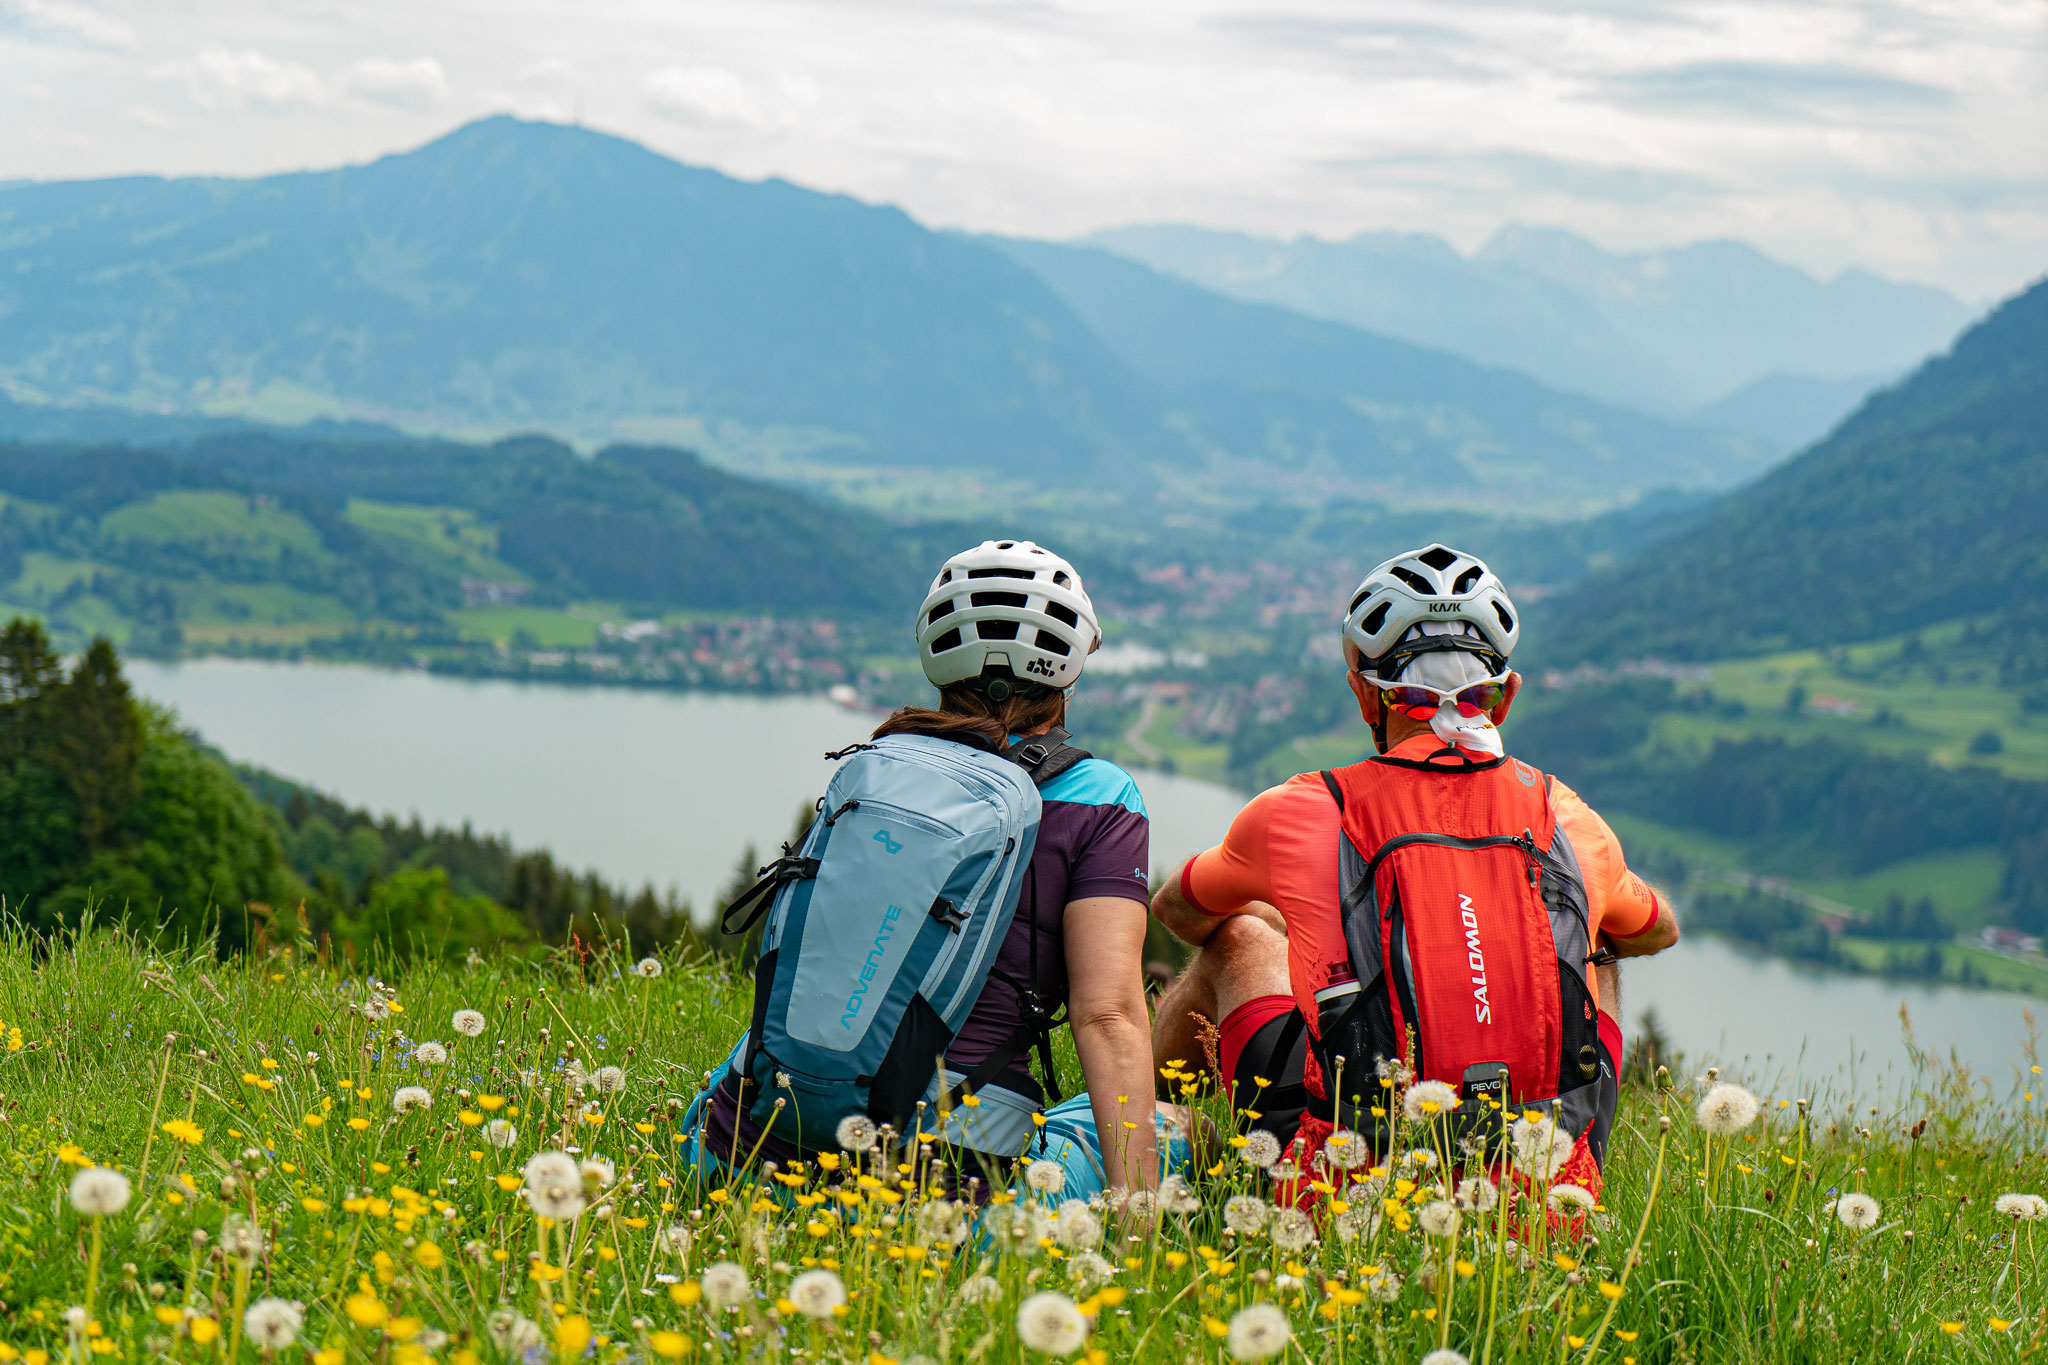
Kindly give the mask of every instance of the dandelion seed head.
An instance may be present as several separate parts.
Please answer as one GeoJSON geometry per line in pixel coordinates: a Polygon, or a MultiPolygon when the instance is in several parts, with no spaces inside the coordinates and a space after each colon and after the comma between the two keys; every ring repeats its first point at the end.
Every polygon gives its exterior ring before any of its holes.
{"type": "Polygon", "coordinates": [[[1756,1119],[1760,1107],[1754,1095],[1744,1087],[1731,1083],[1714,1084],[1695,1109],[1696,1122],[1711,1137],[1727,1137],[1746,1128],[1756,1119]]]}
{"type": "Polygon", "coordinates": [[[1271,1207],[1265,1200],[1253,1195],[1239,1194],[1231,1196],[1224,1204],[1223,1215],[1225,1227],[1241,1236],[1250,1236],[1264,1229],[1271,1216],[1271,1207]]]}
{"type": "Polygon", "coordinates": [[[431,1108],[433,1101],[433,1094],[423,1086],[403,1086],[393,1093],[392,1106],[395,1113],[402,1115],[418,1110],[426,1110],[431,1108]]]}
{"type": "Polygon", "coordinates": [[[1579,1185],[1570,1183],[1560,1183],[1552,1187],[1547,1196],[1548,1207],[1555,1211],[1576,1214],[1591,1211],[1597,1201],[1590,1191],[1579,1185]]]}
{"type": "Polygon", "coordinates": [[[706,1268],[700,1280],[703,1296],[712,1307],[721,1309],[739,1304],[749,1296],[751,1288],[747,1274],[742,1267],[731,1261],[720,1261],[706,1268]]]}
{"type": "Polygon", "coordinates": [[[1032,1190],[1044,1194],[1058,1194],[1065,1186],[1065,1171],[1061,1163],[1040,1159],[1028,1163],[1025,1170],[1026,1185],[1032,1190]]]}
{"type": "Polygon", "coordinates": [[[1364,1290],[1371,1297],[1380,1302],[1391,1302],[1399,1297],[1403,1287],[1401,1279],[1395,1272],[1382,1269],[1368,1276],[1364,1282],[1364,1290]]]}
{"type": "Polygon", "coordinates": [[[69,1185],[69,1197],[74,1207],[80,1214],[90,1217],[101,1217],[117,1213],[127,1205],[131,1196],[130,1182],[121,1173],[106,1167],[95,1166],[79,1169],[69,1185]]]}
{"type": "Polygon", "coordinates": [[[268,1245],[268,1236],[261,1225],[241,1214],[231,1214],[224,1220],[217,1245],[230,1257],[252,1263],[262,1258],[268,1245]]]}
{"type": "Polygon", "coordinates": [[[1254,1361],[1268,1359],[1285,1351],[1292,1340],[1291,1328],[1283,1311],[1271,1303],[1256,1303],[1241,1310],[1233,1316],[1228,1326],[1225,1343],[1232,1358],[1237,1361],[1254,1361]]]}
{"type": "Polygon", "coordinates": [[[1996,1199],[1994,1206],[1998,1213],[2018,1221],[2036,1221],[2048,1215],[2048,1201],[2037,1194],[2014,1192],[2002,1194],[1996,1199]]]}
{"type": "Polygon", "coordinates": [[[790,1283],[787,1296],[804,1316],[816,1320],[831,1318],[835,1310],[847,1302],[847,1293],[839,1275],[828,1269],[816,1268],[799,1275],[790,1283]]]}
{"type": "Polygon", "coordinates": [[[418,1044],[413,1052],[414,1059],[423,1065],[432,1066],[445,1065],[449,1057],[445,1047],[437,1041],[426,1041],[418,1044]]]}
{"type": "Polygon", "coordinates": [[[616,1177],[616,1171],[613,1163],[603,1157],[583,1157],[579,1164],[580,1177],[587,1193],[594,1194],[611,1186],[616,1177]]]}
{"type": "Polygon", "coordinates": [[[516,1359],[525,1357],[529,1351],[541,1344],[542,1336],[539,1325],[511,1308],[499,1308],[487,1318],[486,1327],[492,1340],[499,1350],[516,1359]]]}
{"type": "Polygon", "coordinates": [[[1100,1245],[1104,1235],[1104,1226],[1087,1202],[1080,1200],[1067,1200],[1060,1205],[1054,1219],[1054,1239],[1063,1249],[1071,1250],[1091,1249],[1100,1245]]]}
{"type": "Polygon", "coordinates": [[[984,1273],[970,1277],[960,1285],[958,1296],[962,1303],[971,1306],[984,1306],[999,1301],[1003,1295],[1003,1285],[994,1277],[984,1273]]]}
{"type": "Polygon", "coordinates": [[[303,1325],[302,1311],[291,1302],[278,1297],[264,1297],[250,1304],[244,1315],[244,1329],[250,1341],[266,1351],[275,1352],[289,1347],[296,1339],[303,1325]]]}
{"type": "Polygon", "coordinates": [[[1271,1168],[1281,1157],[1281,1146],[1276,1136],[1271,1132],[1261,1129],[1253,1129],[1245,1135],[1245,1144],[1240,1150],[1240,1157],[1247,1164],[1261,1170],[1271,1168]]]}
{"type": "Polygon", "coordinates": [[[587,1204],[581,1166],[565,1152],[551,1150],[538,1153],[528,1160],[523,1171],[528,1202],[538,1215],[566,1223],[573,1220],[582,1213],[587,1204]]]}
{"type": "Polygon", "coordinates": [[[1372,1237],[1377,1230],[1381,1219],[1381,1210],[1377,1205],[1363,1201],[1352,1204],[1336,1218],[1334,1224],[1339,1240],[1347,1244],[1372,1237]]]}
{"type": "Polygon", "coordinates": [[[1271,1225],[1271,1238],[1275,1247],[1284,1252],[1298,1252],[1304,1250],[1315,1241],[1315,1219],[1303,1209],[1289,1206],[1280,1208],[1275,1211],[1271,1225]]]}
{"type": "Polygon", "coordinates": [[[1468,1358],[1458,1351],[1448,1348],[1442,1348],[1429,1353],[1422,1358],[1421,1365],[1470,1365],[1468,1358]]]}
{"type": "Polygon", "coordinates": [[[1338,1128],[1331,1133],[1324,1143],[1322,1151],[1323,1158],[1331,1167],[1341,1170],[1351,1170],[1363,1165],[1370,1157],[1370,1147],[1364,1138],[1355,1131],[1345,1128],[1338,1128]]]}
{"type": "Polygon", "coordinates": [[[1028,1349],[1049,1355],[1062,1356],[1070,1355],[1084,1343],[1087,1335],[1087,1323],[1074,1302],[1065,1295],[1054,1291],[1042,1291],[1031,1296],[1020,1305],[1017,1318],[1018,1337],[1028,1349]]]}
{"type": "Polygon", "coordinates": [[[1184,1176],[1170,1175],[1161,1181],[1157,1195],[1160,1208],[1166,1213],[1172,1215],[1189,1215],[1199,1212],[1202,1207],[1202,1200],[1184,1176]]]}
{"type": "Polygon", "coordinates": [[[1081,1251],[1067,1259],[1066,1268],[1068,1277],[1075,1290],[1085,1296],[1109,1282],[1114,1273],[1113,1267],[1104,1257],[1093,1251],[1081,1251]]]}
{"type": "Polygon", "coordinates": [[[1852,1231],[1864,1231],[1876,1225],[1881,1215],[1881,1207],[1878,1201],[1865,1193],[1854,1192],[1841,1196],[1836,1203],[1834,1212],[1844,1227],[1852,1231]]]}
{"type": "Polygon", "coordinates": [[[1484,1213],[1494,1208],[1498,1201],[1498,1188],[1491,1179],[1481,1176],[1473,1176],[1460,1181],[1456,1189],[1456,1200],[1461,1210],[1477,1213],[1484,1213]]]}
{"type": "Polygon", "coordinates": [[[485,1015],[473,1009],[459,1009],[452,1015],[451,1026],[458,1035],[469,1037],[480,1036],[486,1025],[485,1015]]]}
{"type": "Polygon", "coordinates": [[[1402,1107],[1404,1116],[1410,1123],[1420,1123],[1447,1115],[1457,1108],[1459,1101],[1456,1090],[1447,1083],[1435,1080],[1421,1080],[1410,1086],[1403,1096],[1402,1107]]]}
{"type": "Polygon", "coordinates": [[[663,973],[663,965],[658,958],[650,956],[642,959],[637,963],[634,969],[636,975],[645,979],[652,979],[660,977],[663,973]]]}
{"type": "Polygon", "coordinates": [[[613,1065],[608,1065],[598,1069],[593,1078],[596,1089],[601,1093],[620,1093],[625,1087],[626,1075],[623,1068],[613,1065]]]}
{"type": "Polygon", "coordinates": [[[835,1141],[841,1150],[851,1153],[863,1153],[876,1144],[878,1131],[873,1121],[864,1114],[848,1114],[840,1120],[835,1130],[835,1141]]]}
{"type": "Polygon", "coordinates": [[[1421,1207],[1417,1215],[1417,1221],[1425,1233],[1434,1237],[1447,1238],[1457,1233],[1461,1220],[1461,1215],[1455,1203],[1447,1200],[1435,1200],[1421,1207]]]}
{"type": "Polygon", "coordinates": [[[487,1142],[493,1147],[500,1150],[506,1150],[516,1145],[518,1134],[517,1127],[505,1119],[494,1119],[485,1126],[484,1133],[487,1142]]]}
{"type": "Polygon", "coordinates": [[[922,1204],[916,1211],[915,1225],[920,1243],[926,1245],[959,1245],[966,1240],[968,1229],[966,1206],[955,1201],[939,1199],[922,1204]]]}
{"type": "Polygon", "coordinates": [[[1512,1160],[1517,1170],[1533,1180],[1548,1181],[1554,1177],[1569,1157],[1575,1145],[1573,1138],[1546,1115],[1538,1120],[1518,1119],[1511,1130],[1512,1160]]]}

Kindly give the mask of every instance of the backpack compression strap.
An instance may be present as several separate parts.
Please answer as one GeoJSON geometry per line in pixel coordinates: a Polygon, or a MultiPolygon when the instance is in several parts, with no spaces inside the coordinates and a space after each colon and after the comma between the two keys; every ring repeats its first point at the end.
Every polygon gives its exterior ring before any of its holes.
{"type": "Polygon", "coordinates": [[[1082,761],[1092,757],[1089,752],[1067,743],[1071,732],[1056,726],[1042,734],[1028,737],[1012,745],[1005,755],[1024,768],[1036,786],[1042,787],[1082,761]]]}

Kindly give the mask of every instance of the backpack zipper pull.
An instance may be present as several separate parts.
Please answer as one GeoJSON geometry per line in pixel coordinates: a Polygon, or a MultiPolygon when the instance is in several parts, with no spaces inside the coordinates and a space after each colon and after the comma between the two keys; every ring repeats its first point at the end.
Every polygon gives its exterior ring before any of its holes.
{"type": "Polygon", "coordinates": [[[1529,860],[1528,874],[1530,886],[1534,889],[1540,889],[1540,860],[1531,830],[1527,829],[1514,841],[1525,853],[1529,860]]]}

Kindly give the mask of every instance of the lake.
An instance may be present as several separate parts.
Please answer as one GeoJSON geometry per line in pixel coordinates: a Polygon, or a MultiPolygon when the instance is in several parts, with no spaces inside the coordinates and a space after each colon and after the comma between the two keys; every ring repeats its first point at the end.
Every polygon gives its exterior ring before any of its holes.
{"type": "MultiPolygon", "coordinates": [[[[821,793],[833,767],[821,755],[865,736],[876,718],[817,698],[736,696],[461,679],[356,666],[209,660],[167,665],[132,659],[125,666],[139,693],[174,706],[186,723],[237,760],[258,764],[365,808],[508,835],[519,845],[546,847],[568,866],[593,868],[615,881],[675,888],[699,906],[707,905],[749,842],[768,851],[786,835],[798,809],[821,793]]],[[[1631,1029],[1645,1005],[1655,1004],[1666,1032],[1694,1060],[1717,1058],[1760,1078],[1791,1073],[1870,1096],[1898,1086],[1906,1058],[1898,1012],[1905,1006],[1922,1047],[1957,1057],[2005,1085],[2020,1059],[2029,997],[1808,971],[1697,936],[1658,958],[1627,964],[1623,1008],[1631,1029]]],[[[1216,840],[1244,798],[1228,788],[1183,776],[1137,773],[1153,822],[1153,863],[1162,871],[1216,840]]]]}

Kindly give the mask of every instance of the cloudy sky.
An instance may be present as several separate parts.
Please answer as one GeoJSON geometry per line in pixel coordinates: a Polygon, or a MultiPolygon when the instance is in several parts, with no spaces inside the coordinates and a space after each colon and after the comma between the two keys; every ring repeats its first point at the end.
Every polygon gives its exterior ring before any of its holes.
{"type": "Polygon", "coordinates": [[[770,0],[0,0],[0,179],[154,172],[250,174],[358,161],[418,144],[473,116],[499,111],[587,123],[744,177],[773,175],[901,205],[928,223],[1054,236],[1138,221],[1178,220],[1285,235],[1397,228],[1435,232],[1470,250],[1507,221],[1566,225],[1616,249],[1734,236],[1824,275],[1854,265],[1987,300],[2048,272],[2048,10],[2041,0],[770,0]]]}

